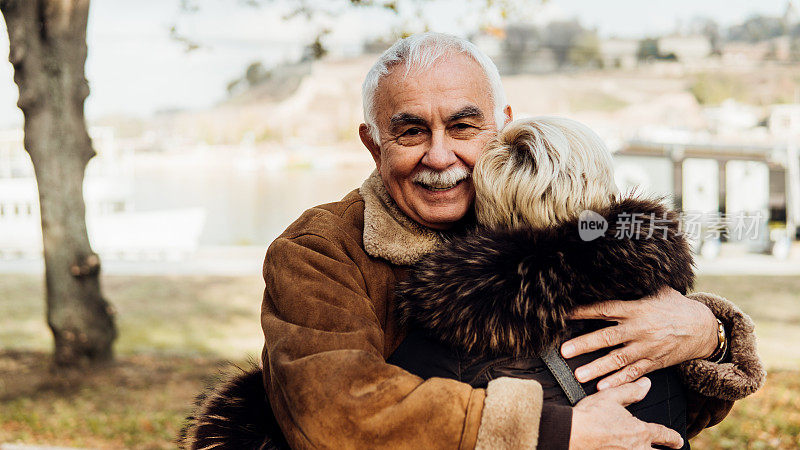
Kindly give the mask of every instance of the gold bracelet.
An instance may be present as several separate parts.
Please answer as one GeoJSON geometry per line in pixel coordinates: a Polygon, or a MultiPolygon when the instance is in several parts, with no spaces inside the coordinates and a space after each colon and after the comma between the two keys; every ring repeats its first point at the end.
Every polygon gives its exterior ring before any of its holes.
{"type": "Polygon", "coordinates": [[[717,363],[721,362],[724,356],[727,349],[727,339],[724,325],[721,320],[717,318],[718,326],[718,343],[717,347],[713,353],[706,360],[717,363]]]}

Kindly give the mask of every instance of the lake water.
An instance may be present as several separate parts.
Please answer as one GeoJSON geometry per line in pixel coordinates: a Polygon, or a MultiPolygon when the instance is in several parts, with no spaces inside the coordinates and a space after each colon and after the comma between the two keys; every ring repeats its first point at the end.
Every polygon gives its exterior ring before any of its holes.
{"type": "Polygon", "coordinates": [[[199,245],[264,245],[272,241],[305,210],[316,205],[339,200],[352,190],[358,188],[375,167],[365,151],[364,164],[353,164],[343,167],[286,169],[278,171],[250,170],[232,162],[216,161],[204,161],[190,164],[168,163],[137,159],[134,173],[133,198],[135,211],[142,211],[194,207],[201,207],[207,213],[199,245]]]}

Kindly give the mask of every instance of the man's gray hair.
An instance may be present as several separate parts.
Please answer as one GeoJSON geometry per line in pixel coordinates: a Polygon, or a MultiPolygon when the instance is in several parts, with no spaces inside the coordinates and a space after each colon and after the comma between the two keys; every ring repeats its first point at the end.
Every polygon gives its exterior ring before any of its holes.
{"type": "Polygon", "coordinates": [[[397,41],[381,55],[369,71],[362,86],[362,101],[364,113],[364,120],[375,143],[380,142],[375,109],[375,97],[381,78],[389,73],[393,66],[405,64],[405,77],[413,70],[421,71],[431,67],[438,59],[448,54],[465,53],[478,63],[482,68],[490,85],[492,98],[494,105],[494,115],[498,130],[504,125],[506,117],[504,110],[506,103],[506,98],[497,67],[488,56],[472,43],[465,39],[442,33],[428,32],[412,35],[397,41]]]}

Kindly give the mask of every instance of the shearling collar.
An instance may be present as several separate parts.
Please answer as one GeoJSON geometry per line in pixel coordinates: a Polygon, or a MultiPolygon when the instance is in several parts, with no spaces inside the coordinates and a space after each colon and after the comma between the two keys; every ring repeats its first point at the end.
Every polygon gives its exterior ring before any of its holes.
{"type": "Polygon", "coordinates": [[[426,329],[446,343],[464,351],[500,355],[534,355],[563,338],[569,312],[578,306],[606,300],[631,300],[650,295],[667,285],[685,294],[693,282],[692,257],[687,242],[680,232],[677,214],[655,201],[626,198],[597,213],[607,220],[608,228],[602,236],[590,241],[580,239],[578,219],[559,226],[536,230],[479,230],[451,240],[420,260],[410,272],[408,279],[397,284],[398,312],[401,323],[426,329]],[[636,212],[647,218],[637,227],[625,227],[636,212]],[[649,222],[651,212],[656,221],[649,222]]]}
{"type": "Polygon", "coordinates": [[[442,235],[413,221],[402,212],[387,191],[377,169],[363,183],[359,191],[365,203],[363,241],[366,252],[371,256],[384,259],[396,265],[410,265],[416,262],[421,256],[434,250],[442,241],[442,235]]]}

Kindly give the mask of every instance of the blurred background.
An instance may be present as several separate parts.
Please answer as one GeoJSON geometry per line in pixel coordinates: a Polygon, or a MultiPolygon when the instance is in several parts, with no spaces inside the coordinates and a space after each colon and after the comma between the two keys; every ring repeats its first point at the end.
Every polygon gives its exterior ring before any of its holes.
{"type": "MultiPolygon", "coordinates": [[[[771,372],[765,389],[737,404],[727,420],[694,439],[695,448],[798,448],[800,440],[800,243],[800,2],[789,0],[631,1],[552,0],[541,2],[474,0],[321,1],[195,0],[94,0],[89,9],[86,73],[91,92],[85,104],[87,126],[97,155],[89,163],[83,188],[89,240],[101,259],[103,295],[114,308],[118,331],[114,363],[92,371],[53,368],[49,354],[54,341],[47,324],[39,199],[33,165],[23,145],[23,118],[11,63],[0,63],[0,449],[47,445],[100,448],[170,448],[194,395],[230,360],[241,364],[260,353],[261,264],[268,244],[307,207],[338,200],[360,184],[375,166],[356,134],[362,119],[360,88],[370,64],[398,37],[428,29],[467,37],[495,60],[516,118],[548,114],[564,115],[585,122],[603,137],[614,154],[619,188],[662,196],[697,226],[692,241],[697,254],[698,288],[728,297],[756,319],[760,350],[771,372]]],[[[0,22],[0,51],[10,49],[5,22],[0,22]]]]}

